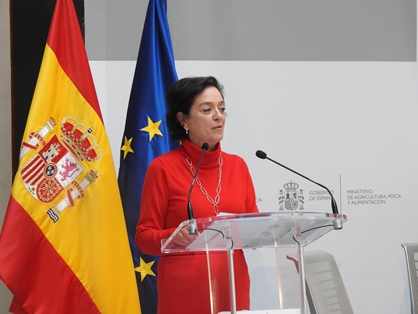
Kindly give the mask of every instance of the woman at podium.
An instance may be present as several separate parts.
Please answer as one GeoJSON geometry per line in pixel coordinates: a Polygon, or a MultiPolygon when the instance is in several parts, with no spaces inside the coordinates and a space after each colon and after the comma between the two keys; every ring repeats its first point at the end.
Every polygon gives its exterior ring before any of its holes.
{"type": "MultiPolygon", "coordinates": [[[[228,266],[226,252],[211,253],[210,257],[211,269],[209,278],[205,252],[161,254],[161,241],[169,238],[181,222],[188,220],[188,199],[192,205],[195,219],[214,216],[222,212],[233,213],[251,213],[258,212],[253,183],[246,163],[241,157],[222,151],[220,142],[223,138],[226,119],[226,107],[223,94],[223,88],[214,77],[193,77],[181,79],[171,86],[166,97],[168,106],[167,123],[172,138],[181,141],[181,146],[153,160],[148,169],[143,186],[139,221],[137,225],[136,242],[142,252],[151,255],[162,255],[158,265],[158,314],[179,313],[204,314],[230,310],[228,266]],[[214,294],[210,295],[209,283],[214,294]],[[192,180],[196,184],[192,191],[192,180]],[[193,180],[198,170],[197,180],[193,180]]],[[[250,283],[247,265],[242,251],[236,250],[234,254],[234,266],[237,310],[249,310],[249,297],[250,283]]],[[[177,244],[185,247],[195,239],[196,235],[190,234],[187,227],[177,233],[173,241],[177,244]]]]}

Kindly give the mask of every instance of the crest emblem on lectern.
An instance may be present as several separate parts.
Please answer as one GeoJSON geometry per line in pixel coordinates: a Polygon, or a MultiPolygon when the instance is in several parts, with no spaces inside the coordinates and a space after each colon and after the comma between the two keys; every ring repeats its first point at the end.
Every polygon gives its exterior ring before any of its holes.
{"type": "Polygon", "coordinates": [[[290,210],[303,210],[304,208],[304,203],[303,190],[301,189],[298,190],[299,186],[297,183],[291,181],[287,183],[283,185],[283,186],[285,190],[280,189],[279,194],[279,210],[285,210],[283,209],[290,210]]]}

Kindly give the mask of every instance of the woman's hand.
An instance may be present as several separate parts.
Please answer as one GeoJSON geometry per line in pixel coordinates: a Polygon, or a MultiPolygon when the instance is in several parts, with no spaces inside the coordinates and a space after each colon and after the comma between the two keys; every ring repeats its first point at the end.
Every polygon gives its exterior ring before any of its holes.
{"type": "Polygon", "coordinates": [[[181,246],[187,246],[193,242],[197,237],[197,235],[190,235],[188,231],[188,227],[186,226],[179,231],[173,239],[173,241],[177,244],[181,246]]]}

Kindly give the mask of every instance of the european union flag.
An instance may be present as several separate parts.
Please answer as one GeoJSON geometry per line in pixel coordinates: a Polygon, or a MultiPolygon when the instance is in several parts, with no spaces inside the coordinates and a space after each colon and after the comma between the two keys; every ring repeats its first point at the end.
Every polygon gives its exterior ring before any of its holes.
{"type": "Polygon", "coordinates": [[[119,175],[118,179],[136,275],[142,314],[155,314],[157,310],[157,302],[158,298],[156,286],[158,257],[146,255],[139,251],[135,243],[135,233],[139,215],[142,187],[146,171],[151,161],[156,157],[165,153],[174,148],[178,147],[179,143],[170,139],[168,130],[165,121],[166,107],[165,96],[168,89],[178,79],[175,68],[174,59],[167,16],[167,0],[150,0],[147,11],[129,102],[124,134],[122,142],[119,175]]]}

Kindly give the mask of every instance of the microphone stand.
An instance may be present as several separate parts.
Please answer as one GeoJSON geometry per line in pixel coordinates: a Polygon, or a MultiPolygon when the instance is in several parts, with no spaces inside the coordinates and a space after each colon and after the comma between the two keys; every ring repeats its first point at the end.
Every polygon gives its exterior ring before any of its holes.
{"type": "Polygon", "coordinates": [[[336,218],[333,222],[334,231],[335,230],[341,230],[343,227],[342,222],[338,217],[339,213],[338,212],[338,208],[335,200],[331,192],[328,188],[321,184],[312,180],[305,176],[287,167],[268,157],[266,153],[260,150],[259,150],[257,151],[256,152],[256,156],[261,159],[267,159],[276,164],[294,173],[315,184],[325,189],[329,194],[331,198],[331,205],[332,211],[334,215],[336,218]]]}
{"type": "Polygon", "coordinates": [[[188,230],[190,235],[194,235],[198,234],[198,230],[197,226],[196,221],[194,218],[193,210],[190,199],[191,197],[191,193],[193,189],[203,158],[204,154],[209,147],[209,144],[205,142],[205,143],[202,144],[202,153],[193,178],[191,186],[189,190],[187,208],[189,225],[188,223],[188,230]]]}

